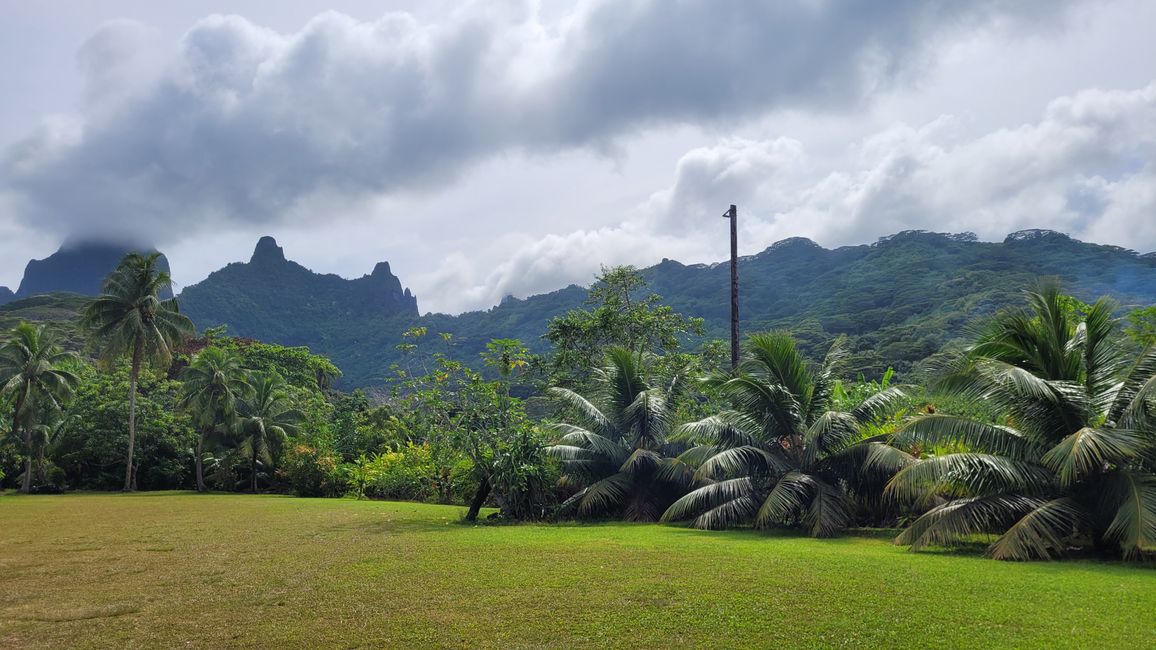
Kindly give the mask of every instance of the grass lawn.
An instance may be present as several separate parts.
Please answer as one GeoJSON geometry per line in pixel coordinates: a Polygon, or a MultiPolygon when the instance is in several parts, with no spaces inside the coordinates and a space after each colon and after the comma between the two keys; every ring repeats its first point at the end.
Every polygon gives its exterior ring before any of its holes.
{"type": "Polygon", "coordinates": [[[1010,564],[946,553],[910,553],[882,539],[859,537],[823,541],[750,532],[710,533],[670,527],[631,525],[469,527],[457,523],[463,508],[397,503],[297,499],[292,497],[148,493],[132,495],[0,496],[0,647],[561,647],[1075,647],[1130,648],[1156,647],[1156,569],[1091,562],[1010,564]]]}

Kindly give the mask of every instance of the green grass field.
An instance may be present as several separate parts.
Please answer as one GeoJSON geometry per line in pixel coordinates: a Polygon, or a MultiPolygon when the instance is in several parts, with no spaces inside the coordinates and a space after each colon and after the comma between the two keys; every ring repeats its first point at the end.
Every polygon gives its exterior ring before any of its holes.
{"type": "Polygon", "coordinates": [[[1156,569],[1091,562],[1011,564],[946,553],[910,553],[882,538],[856,537],[824,541],[749,532],[711,533],[668,527],[615,524],[580,526],[466,526],[458,523],[462,508],[400,503],[297,499],[288,496],[156,494],[0,497],[0,647],[560,647],[1071,647],[1138,648],[1156,646],[1156,569]]]}

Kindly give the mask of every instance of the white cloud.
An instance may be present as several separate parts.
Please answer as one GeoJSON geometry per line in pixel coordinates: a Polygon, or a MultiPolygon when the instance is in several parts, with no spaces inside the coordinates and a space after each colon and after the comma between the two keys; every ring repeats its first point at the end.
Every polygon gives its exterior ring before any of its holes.
{"type": "Polygon", "coordinates": [[[843,3],[680,2],[588,0],[557,20],[544,23],[535,3],[473,3],[438,22],[419,23],[410,13],[392,13],[371,22],[332,12],[319,15],[297,32],[283,35],[237,16],[211,16],[196,23],[166,56],[145,27],[124,21],[102,26],[79,50],[80,66],[87,79],[87,104],[62,127],[46,127],[15,145],[0,160],[0,190],[20,199],[18,217],[42,231],[105,237],[141,236],[163,243],[216,228],[329,220],[333,214],[302,213],[301,204],[317,205],[317,197],[341,196],[346,205],[401,191],[446,186],[479,161],[507,151],[552,152],[584,147],[609,148],[621,137],[667,124],[733,124],[777,108],[854,106],[925,63],[936,37],[981,26],[1015,24],[1055,12],[1055,3],[929,2],[906,0],[864,7],[843,3]]]}
{"type": "Polygon", "coordinates": [[[455,294],[453,285],[479,275],[463,258],[437,284],[442,295],[461,295],[452,307],[491,305],[509,292],[521,297],[574,282],[587,283],[602,263],[653,264],[664,256],[695,263],[723,258],[727,241],[719,217],[731,200],[739,204],[744,254],[756,252],[780,239],[804,235],[828,246],[857,244],[908,229],[977,233],[982,239],[997,240],[1016,230],[1043,227],[1064,231],[1086,241],[1115,244],[1143,251],[1156,249],[1156,114],[1155,83],[1132,91],[1088,90],[1052,101],[1038,121],[969,138],[961,135],[958,120],[948,115],[918,127],[900,123],[851,145],[841,169],[830,170],[811,161],[803,142],[787,138],[768,140],[726,139],[714,146],[691,149],[677,163],[672,185],[656,193],[621,225],[554,235],[525,243],[481,283],[455,294]]]}

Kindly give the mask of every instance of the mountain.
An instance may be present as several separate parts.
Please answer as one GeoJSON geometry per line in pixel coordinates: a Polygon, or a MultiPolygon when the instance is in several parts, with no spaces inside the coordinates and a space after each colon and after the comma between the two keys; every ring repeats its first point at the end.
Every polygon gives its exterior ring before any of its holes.
{"type": "MultiPolygon", "coordinates": [[[[779,328],[793,330],[807,352],[818,356],[836,335],[849,336],[855,370],[877,374],[890,365],[903,372],[963,335],[969,322],[1019,300],[1021,292],[1043,276],[1060,276],[1068,292],[1086,301],[1110,294],[1126,308],[1156,303],[1156,255],[1139,255],[1126,249],[1081,242],[1055,231],[1033,230],[1014,233],[1001,242],[979,242],[974,235],[908,231],[880,239],[873,244],[826,249],[807,239],[787,239],[740,261],[742,332],[779,328]]],[[[541,336],[549,319],[583,304],[587,290],[577,285],[524,299],[508,298],[492,309],[456,315],[430,314],[419,317],[416,300],[382,262],[370,275],[356,280],[317,274],[289,260],[271,238],[261,239],[249,264],[233,263],[180,294],[181,308],[202,328],[226,323],[230,333],[287,345],[304,345],[331,358],[345,373],[344,388],[381,383],[400,354],[396,348],[405,329],[419,324],[429,330],[424,345],[473,364],[492,338],[518,338],[534,350],[543,351],[541,336]],[[448,344],[435,334],[452,334],[448,344]]],[[[642,270],[652,289],[680,313],[705,319],[709,339],[729,336],[729,267],[726,263],[688,265],[665,259],[659,264],[642,270]]]]}
{"type": "Polygon", "coordinates": [[[15,299],[15,295],[8,287],[4,286],[0,286],[0,306],[8,303],[15,299]]]}
{"type": "Polygon", "coordinates": [[[0,333],[6,332],[14,328],[22,321],[37,323],[51,323],[62,334],[66,348],[77,352],[84,348],[84,337],[77,325],[81,313],[91,298],[77,294],[63,293],[52,293],[16,299],[0,305],[0,333]]]}
{"type": "Polygon", "coordinates": [[[370,371],[371,365],[360,363],[361,357],[378,358],[379,352],[372,346],[381,338],[397,343],[402,332],[418,318],[417,299],[391,272],[388,262],[378,263],[370,274],[351,281],[331,274],[318,274],[286,258],[282,249],[272,237],[261,237],[248,263],[232,263],[208,276],[205,280],[185,288],[178,297],[181,310],[201,329],[225,324],[230,335],[255,338],[288,346],[304,345],[333,359],[346,374],[344,385],[360,386],[374,383],[383,374],[370,371]]]}
{"type": "MultiPolygon", "coordinates": [[[[152,253],[156,250],[128,245],[98,242],[66,243],[59,250],[43,260],[32,260],[28,263],[15,297],[26,297],[57,292],[63,292],[91,296],[99,295],[105,278],[119,263],[125,255],[131,252],[152,253]]],[[[169,268],[167,259],[162,255],[159,261],[159,267],[167,272],[169,268]]],[[[166,292],[165,298],[171,297],[171,292],[166,292]]]]}

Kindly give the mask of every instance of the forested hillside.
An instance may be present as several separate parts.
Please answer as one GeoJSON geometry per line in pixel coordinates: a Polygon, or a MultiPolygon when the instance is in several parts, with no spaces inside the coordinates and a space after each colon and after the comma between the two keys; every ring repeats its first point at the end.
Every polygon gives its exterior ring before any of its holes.
{"type": "MultiPolygon", "coordinates": [[[[963,334],[969,322],[1015,300],[1041,276],[1059,276],[1070,293],[1083,300],[1111,294],[1126,308],[1156,303],[1156,258],[1115,247],[1081,242],[1052,231],[1021,231],[997,243],[978,241],[971,235],[903,232],[870,244],[828,250],[807,239],[786,239],[740,262],[743,331],[789,328],[808,353],[817,353],[838,335],[848,335],[855,356],[852,368],[870,375],[894,366],[901,374],[963,334]]],[[[473,364],[492,338],[519,338],[532,350],[542,350],[546,322],[582,304],[587,292],[577,285],[525,299],[508,298],[492,309],[453,316],[436,313],[418,317],[416,300],[382,264],[371,275],[354,281],[314,273],[286,259],[271,238],[259,246],[250,264],[232,264],[180,294],[182,308],[201,329],[226,323],[230,333],[288,345],[304,345],[333,359],[344,373],[346,387],[380,384],[399,354],[395,347],[406,329],[416,325],[453,335],[449,343],[435,342],[453,357],[473,364]]],[[[688,265],[666,260],[642,271],[653,290],[678,312],[706,320],[706,339],[728,336],[728,265],[688,265]]]]}

